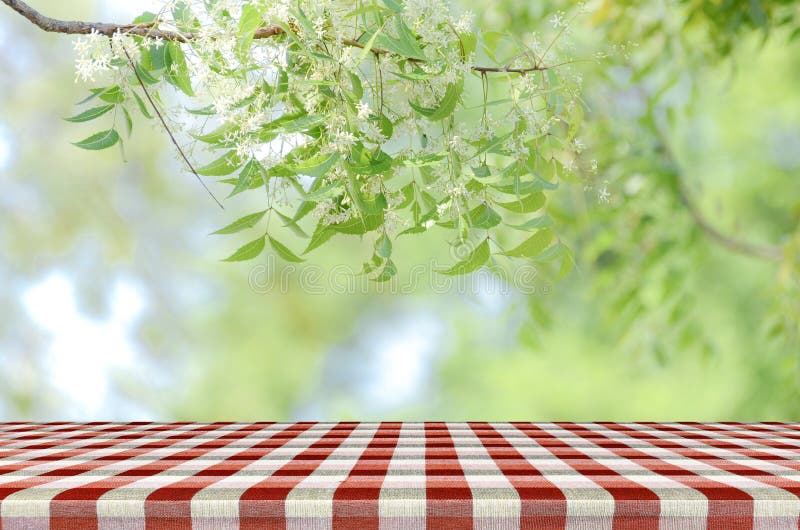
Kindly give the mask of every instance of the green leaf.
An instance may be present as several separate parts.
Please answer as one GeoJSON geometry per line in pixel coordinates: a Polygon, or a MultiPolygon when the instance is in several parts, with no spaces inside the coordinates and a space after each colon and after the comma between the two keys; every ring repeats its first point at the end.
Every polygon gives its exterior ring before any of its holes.
{"type": "Polygon", "coordinates": [[[291,220],[295,223],[302,219],[312,211],[316,205],[316,203],[312,201],[303,201],[299,206],[291,220]]]}
{"type": "MultiPolygon", "coordinates": [[[[380,32],[376,40],[376,47],[390,52],[398,56],[424,61],[428,60],[423,51],[419,45],[413,32],[408,27],[399,15],[394,15],[396,36],[395,37],[386,32],[380,32]]],[[[364,44],[374,36],[372,32],[367,32],[359,41],[364,44]]]]}
{"type": "MultiPolygon", "coordinates": [[[[237,184],[239,184],[239,178],[237,175],[236,177],[220,179],[218,182],[236,187],[237,184]]],[[[248,188],[245,189],[251,190],[258,188],[263,185],[263,180],[253,179],[250,183],[248,188]]],[[[232,193],[228,195],[229,198],[241,192],[247,190],[240,190],[236,194],[232,193]]]]}
{"type": "Polygon", "coordinates": [[[303,196],[304,200],[316,203],[321,201],[327,199],[341,195],[344,192],[344,188],[340,182],[333,182],[309,192],[303,196]]]}
{"type": "Polygon", "coordinates": [[[559,271],[557,275],[557,279],[561,279],[571,272],[575,265],[574,259],[574,255],[571,249],[561,242],[559,242],[548,248],[535,258],[537,262],[548,262],[558,260],[560,259],[559,271]]]}
{"type": "Polygon", "coordinates": [[[104,105],[89,109],[75,116],[69,118],[65,118],[65,122],[66,121],[77,123],[89,121],[97,118],[105,114],[114,108],[114,105],[104,105]]]}
{"type": "Polygon", "coordinates": [[[127,109],[123,106],[121,106],[122,113],[128,136],[130,138],[133,128],[133,121],[127,109]]]}
{"type": "Polygon", "coordinates": [[[150,113],[147,106],[140,96],[134,91],[132,91],[133,94],[141,113],[148,119],[153,119],[153,117],[150,113]]]}
{"type": "Polygon", "coordinates": [[[376,254],[373,254],[369,261],[363,263],[362,269],[359,275],[368,275],[376,271],[386,260],[382,258],[376,254]]]}
{"type": "Polygon", "coordinates": [[[276,132],[285,132],[283,129],[284,125],[309,115],[304,111],[297,111],[299,112],[285,113],[273,120],[265,124],[263,124],[259,130],[258,134],[272,134],[276,132]]]}
{"type": "Polygon", "coordinates": [[[491,137],[484,143],[480,141],[478,149],[475,155],[476,157],[488,152],[495,153],[500,147],[504,145],[507,140],[514,134],[512,133],[508,133],[498,137],[491,137]]]}
{"type": "Polygon", "coordinates": [[[388,139],[392,138],[394,130],[394,126],[392,122],[388,117],[382,114],[376,118],[378,121],[378,125],[381,131],[382,135],[388,139]]]}
{"type": "Polygon", "coordinates": [[[392,243],[390,238],[384,233],[376,240],[375,247],[375,254],[383,258],[389,258],[391,254],[392,250],[392,243]]]}
{"type": "Polygon", "coordinates": [[[346,165],[349,170],[357,174],[368,175],[372,175],[384,173],[390,170],[393,162],[393,158],[384,152],[380,150],[377,155],[373,155],[369,151],[359,144],[353,148],[350,159],[346,165]]]}
{"type": "Polygon", "coordinates": [[[570,248],[563,244],[559,243],[558,247],[559,247],[562,259],[557,279],[561,280],[569,274],[574,268],[575,264],[575,260],[573,252],[570,248]]]}
{"type": "Polygon", "coordinates": [[[289,228],[296,236],[307,239],[309,237],[302,229],[298,224],[289,217],[276,210],[275,212],[283,222],[285,227],[289,228]]]}
{"type": "Polygon", "coordinates": [[[248,228],[252,228],[254,226],[263,218],[267,211],[265,210],[244,216],[223,228],[212,233],[212,235],[225,234],[231,234],[236,233],[248,228]]]}
{"type": "Polygon", "coordinates": [[[230,174],[240,167],[242,163],[235,150],[231,150],[207,165],[202,167],[197,170],[197,173],[204,176],[224,176],[230,174]]]}
{"type": "Polygon", "coordinates": [[[304,255],[317,248],[329,240],[336,232],[330,225],[326,225],[321,221],[320,221],[311,237],[309,244],[303,252],[304,255]]]}
{"type": "Polygon", "coordinates": [[[543,207],[546,201],[545,195],[539,191],[528,195],[518,200],[502,203],[497,203],[497,205],[507,210],[517,213],[528,213],[538,210],[543,207]]]}
{"type": "Polygon", "coordinates": [[[290,170],[294,172],[295,174],[306,175],[316,178],[320,178],[327,174],[340,158],[339,152],[328,155],[320,155],[310,159],[306,160],[300,164],[289,166],[290,170]]]}
{"type": "Polygon", "coordinates": [[[194,93],[189,76],[188,65],[187,67],[185,56],[180,44],[176,42],[171,42],[166,45],[168,52],[167,70],[166,68],[165,76],[168,81],[189,96],[194,97],[194,93]]]}
{"type": "Polygon", "coordinates": [[[509,227],[519,230],[526,231],[530,231],[542,229],[547,228],[554,226],[554,222],[553,219],[546,215],[544,216],[538,217],[530,219],[524,223],[518,225],[514,225],[508,224],[509,227]]]}
{"type": "Polygon", "coordinates": [[[144,83],[150,85],[156,84],[159,80],[147,69],[138,62],[135,66],[138,77],[144,83]]]}
{"type": "Polygon", "coordinates": [[[280,128],[280,131],[286,133],[291,133],[304,132],[317,127],[325,122],[327,118],[323,115],[308,115],[293,120],[286,123],[280,128]]]}
{"type": "Polygon", "coordinates": [[[237,180],[234,188],[229,195],[231,197],[250,189],[263,183],[264,173],[263,167],[261,165],[257,160],[251,159],[244,167],[241,171],[237,180]]]}
{"type": "Polygon", "coordinates": [[[459,33],[459,38],[461,42],[463,49],[463,58],[466,58],[476,50],[477,46],[477,34],[472,31],[466,31],[468,32],[459,33]]]}
{"type": "Polygon", "coordinates": [[[162,70],[167,71],[171,65],[171,59],[167,43],[163,43],[159,44],[155,44],[149,47],[147,55],[143,57],[143,64],[152,70],[162,70]]]}
{"type": "Polygon", "coordinates": [[[384,216],[382,210],[380,213],[363,215],[363,217],[355,216],[343,222],[330,225],[336,232],[353,235],[363,235],[380,227],[383,223],[384,216]]]}
{"type": "Polygon", "coordinates": [[[541,230],[515,248],[504,253],[504,255],[512,257],[526,257],[530,258],[535,257],[542,253],[547,247],[554,237],[554,233],[552,229],[544,229],[546,230],[541,230]]]}
{"type": "Polygon", "coordinates": [[[395,265],[391,259],[387,259],[380,273],[370,279],[375,282],[382,283],[388,281],[396,275],[397,270],[395,265]]]}
{"type": "Polygon", "coordinates": [[[520,196],[540,192],[545,189],[555,189],[556,185],[550,183],[540,178],[533,180],[522,180],[518,177],[514,177],[511,181],[500,183],[490,184],[491,187],[503,193],[520,196]]]}
{"type": "Polygon", "coordinates": [[[485,190],[486,186],[478,180],[473,179],[469,179],[466,184],[465,187],[468,192],[475,195],[479,195],[485,190]]]}
{"type": "Polygon", "coordinates": [[[411,205],[415,198],[415,194],[414,181],[407,184],[400,189],[403,195],[403,199],[400,203],[395,205],[395,210],[401,210],[406,208],[411,205]]]}
{"type": "Polygon", "coordinates": [[[255,258],[261,254],[265,247],[265,237],[263,236],[246,244],[241,247],[229,257],[222,261],[234,262],[250,260],[255,258]]]}
{"type": "MultiPolygon", "coordinates": [[[[336,63],[338,62],[335,58],[325,53],[313,51],[309,51],[307,52],[297,52],[298,55],[305,55],[319,59],[329,61],[336,63]]],[[[303,79],[298,82],[317,84],[322,86],[326,85],[331,86],[336,86],[339,84],[334,81],[319,80],[303,79]]]]}
{"type": "Polygon", "coordinates": [[[255,32],[263,23],[263,19],[260,10],[250,3],[246,3],[242,8],[242,12],[237,32],[238,38],[238,45],[237,49],[240,55],[244,55],[248,50],[253,39],[255,32]]]}
{"type": "Polygon", "coordinates": [[[274,237],[269,236],[268,238],[271,246],[278,254],[282,258],[287,261],[296,263],[303,262],[304,260],[291,251],[291,250],[281,243],[273,238],[274,237]]]}
{"type": "Polygon", "coordinates": [[[395,0],[383,0],[383,3],[389,8],[394,11],[398,13],[402,12],[404,9],[401,2],[399,2],[395,0]]]}
{"type": "Polygon", "coordinates": [[[133,19],[133,24],[141,24],[153,22],[157,19],[157,15],[149,11],[145,11],[140,15],[133,19]]]}
{"type": "Polygon", "coordinates": [[[426,232],[428,230],[423,226],[415,226],[404,230],[398,234],[398,236],[414,234],[418,234],[426,232]]]}
{"type": "Polygon", "coordinates": [[[409,104],[416,112],[431,121],[439,121],[450,116],[454,112],[463,90],[463,81],[449,84],[445,93],[438,107],[433,109],[421,107],[411,102],[409,104]]]}
{"type": "Polygon", "coordinates": [[[303,10],[298,6],[296,10],[292,10],[290,14],[294,15],[297,20],[301,22],[307,34],[311,35],[315,34],[315,29],[313,24],[310,20],[305,14],[303,10]]]}
{"type": "Polygon", "coordinates": [[[125,98],[122,90],[117,84],[109,87],[90,89],[92,95],[78,103],[81,104],[85,103],[96,97],[108,103],[116,104],[119,103],[123,103],[125,98]]]}
{"type": "Polygon", "coordinates": [[[491,172],[489,167],[485,163],[481,165],[476,167],[471,167],[474,175],[478,178],[485,178],[491,176],[491,172]]]}
{"type": "Polygon", "coordinates": [[[445,275],[461,275],[470,273],[478,269],[486,263],[490,256],[490,250],[488,240],[485,239],[463,260],[450,267],[452,268],[436,271],[445,275]]]}
{"type": "Polygon", "coordinates": [[[377,215],[381,215],[386,207],[387,203],[385,196],[381,193],[373,195],[365,195],[361,190],[361,184],[356,177],[350,174],[350,179],[349,193],[355,205],[361,213],[377,215]]]}
{"type": "Polygon", "coordinates": [[[485,203],[483,203],[472,210],[468,213],[468,217],[472,225],[477,228],[489,229],[497,225],[502,221],[502,217],[495,211],[485,203]]]}
{"type": "Polygon", "coordinates": [[[192,137],[202,142],[214,145],[219,145],[225,143],[225,138],[239,129],[238,125],[231,122],[222,125],[210,132],[205,134],[191,134],[192,137]]]}
{"type": "Polygon", "coordinates": [[[497,48],[501,41],[506,38],[506,34],[495,31],[484,31],[481,35],[484,44],[483,49],[492,61],[496,63],[499,63],[496,56],[497,54],[497,48]]]}
{"type": "Polygon", "coordinates": [[[357,100],[361,99],[363,95],[363,86],[360,77],[354,72],[350,71],[349,74],[350,79],[352,88],[352,93],[353,97],[357,100]]]}
{"type": "Polygon", "coordinates": [[[580,102],[575,102],[571,108],[567,117],[568,129],[566,140],[569,141],[573,140],[577,135],[583,121],[584,113],[583,108],[580,102]]]}
{"type": "Polygon", "coordinates": [[[275,94],[278,95],[288,92],[289,81],[287,72],[284,68],[279,68],[276,82],[275,87],[275,94]]]}
{"type": "Polygon", "coordinates": [[[214,105],[209,105],[203,108],[195,109],[191,109],[187,108],[186,111],[194,115],[208,116],[215,115],[216,111],[214,105]]]}
{"type": "Polygon", "coordinates": [[[355,68],[364,60],[367,55],[372,49],[377,37],[382,33],[388,20],[376,30],[374,32],[364,45],[360,53],[355,62],[355,68]]]}
{"type": "Polygon", "coordinates": [[[414,167],[422,167],[435,164],[445,158],[445,154],[435,153],[421,156],[416,158],[412,158],[403,160],[403,164],[407,166],[414,167]]]}
{"type": "Polygon", "coordinates": [[[120,140],[119,135],[115,129],[110,129],[95,134],[79,142],[72,144],[82,149],[93,150],[100,150],[108,148],[116,144],[120,140]]]}
{"type": "Polygon", "coordinates": [[[768,17],[762,5],[762,0],[750,0],[749,5],[749,11],[750,17],[756,25],[758,27],[765,27],[768,21],[768,17]]]}
{"type": "Polygon", "coordinates": [[[196,18],[193,15],[187,1],[182,0],[175,3],[172,10],[173,18],[178,24],[179,29],[183,31],[194,29],[197,24],[196,18]]]}
{"type": "Polygon", "coordinates": [[[424,61],[428,59],[419,45],[415,35],[405,23],[401,16],[395,16],[395,29],[398,36],[396,40],[398,45],[396,49],[399,54],[406,57],[418,59],[424,61]]]}

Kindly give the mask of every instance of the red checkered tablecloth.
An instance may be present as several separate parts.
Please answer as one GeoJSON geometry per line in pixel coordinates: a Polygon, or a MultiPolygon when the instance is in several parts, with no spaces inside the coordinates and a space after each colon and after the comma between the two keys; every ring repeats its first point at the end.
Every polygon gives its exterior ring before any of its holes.
{"type": "Polygon", "coordinates": [[[570,529],[574,530],[797,529],[800,510],[800,424],[762,423],[472,423],[216,423],[212,424],[98,423],[0,424],[0,529],[5,530],[71,529],[318,529],[338,528],[367,529],[570,529]]]}

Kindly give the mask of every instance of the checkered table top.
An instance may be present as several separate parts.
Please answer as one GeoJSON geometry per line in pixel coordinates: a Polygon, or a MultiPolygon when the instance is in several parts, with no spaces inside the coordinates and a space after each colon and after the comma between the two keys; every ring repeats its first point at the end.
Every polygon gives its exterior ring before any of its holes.
{"type": "Polygon", "coordinates": [[[212,424],[98,423],[0,424],[0,529],[204,529],[255,528],[452,529],[467,528],[504,529],[644,530],[699,529],[797,529],[800,510],[800,424],[674,423],[216,423],[212,424]]]}

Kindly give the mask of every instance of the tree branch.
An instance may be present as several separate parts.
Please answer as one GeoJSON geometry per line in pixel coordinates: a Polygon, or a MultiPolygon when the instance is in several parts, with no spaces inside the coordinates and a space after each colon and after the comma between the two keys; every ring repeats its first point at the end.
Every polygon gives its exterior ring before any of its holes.
{"type": "MultiPolygon", "coordinates": [[[[130,35],[157,38],[168,41],[188,42],[199,37],[194,33],[158,29],[153,23],[135,24],[117,24],[101,22],[68,21],[47,17],[20,0],[2,0],[2,2],[44,31],[65,34],[89,34],[93,32],[109,37],[119,32],[130,35]]],[[[472,70],[479,73],[516,73],[521,74],[550,69],[548,66],[536,65],[528,68],[494,67],[487,67],[473,66],[472,70]]],[[[261,39],[277,36],[286,33],[282,27],[275,25],[259,27],[252,38],[261,39]]],[[[364,49],[364,44],[352,39],[346,39],[342,41],[345,45],[364,49]]],[[[374,48],[369,51],[375,54],[391,54],[388,50],[374,48]]]]}
{"type": "MultiPolygon", "coordinates": [[[[197,34],[157,29],[152,23],[142,24],[117,24],[100,22],[68,21],[47,17],[20,0],[1,0],[5,4],[44,31],[66,34],[88,34],[93,32],[110,37],[119,32],[131,35],[143,36],[172,41],[187,42],[197,38],[197,34]]],[[[712,239],[724,247],[734,252],[767,260],[779,262],[783,260],[783,252],[780,247],[769,245],[762,245],[740,240],[723,233],[711,224],[694,201],[677,166],[677,162],[663,134],[659,130],[662,146],[675,165],[676,190],[680,199],[699,228],[712,239]]],[[[535,71],[547,70],[552,67],[538,65],[526,68],[472,66],[472,70],[479,73],[513,73],[524,74],[535,71]]],[[[254,34],[254,39],[269,38],[286,33],[279,25],[259,27],[254,34]]],[[[196,172],[167,127],[167,132],[191,170],[197,176],[196,172]]],[[[363,48],[365,45],[353,39],[347,39],[342,42],[349,46],[363,48]]],[[[389,54],[388,50],[372,49],[371,52],[377,54],[389,54]]],[[[145,89],[145,94],[156,112],[161,117],[159,112],[145,89]]],[[[135,67],[133,72],[138,76],[135,67]]]]}
{"type": "MultiPolygon", "coordinates": [[[[192,33],[156,29],[152,23],[136,24],[117,24],[100,22],[68,21],[47,17],[20,0],[3,0],[1,1],[35,25],[45,31],[66,34],[88,34],[93,32],[110,37],[118,32],[145,37],[160,38],[164,40],[187,42],[198,37],[192,33]]],[[[266,26],[258,29],[253,38],[268,38],[284,33],[283,29],[278,26],[266,26]]]]}
{"type": "Polygon", "coordinates": [[[679,198],[684,205],[699,228],[704,232],[712,239],[724,247],[734,252],[759,258],[770,261],[781,262],[784,258],[782,248],[775,246],[758,244],[740,240],[728,235],[724,234],[711,224],[699,208],[694,202],[681,176],[677,174],[677,190],[679,198]]]}
{"type": "Polygon", "coordinates": [[[722,232],[710,222],[695,202],[690,191],[687,186],[675,154],[672,150],[665,133],[656,125],[657,132],[663,152],[670,161],[674,169],[675,187],[679,200],[684,205],[697,226],[711,239],[725,248],[733,252],[774,262],[781,262],[784,258],[784,253],[781,247],[754,243],[742,240],[722,232]]]}
{"type": "Polygon", "coordinates": [[[473,66],[472,70],[479,73],[514,73],[525,74],[529,72],[547,70],[552,67],[536,65],[532,67],[520,68],[513,68],[508,66],[502,67],[489,67],[473,66]]]}

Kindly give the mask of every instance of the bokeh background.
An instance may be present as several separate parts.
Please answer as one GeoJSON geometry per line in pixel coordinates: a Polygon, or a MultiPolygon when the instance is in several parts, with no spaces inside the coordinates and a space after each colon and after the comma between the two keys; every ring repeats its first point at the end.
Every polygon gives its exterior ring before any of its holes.
{"type": "MultiPolygon", "coordinates": [[[[0,5],[0,283],[0,420],[288,420],[311,419],[698,420],[799,420],[797,315],[800,292],[792,268],[724,250],[700,231],[675,193],[675,176],[682,177],[709,219],[733,236],[776,245],[791,244],[800,219],[800,39],[769,2],[727,2],[736,11],[764,4],[763,17],[751,10],[729,21],[702,2],[651,1],[593,2],[570,30],[571,53],[579,57],[607,51],[609,59],[578,64],[589,109],[583,139],[600,163],[596,183],[562,187],[552,214],[563,222],[566,240],[576,251],[577,270],[559,283],[544,278],[532,294],[486,280],[443,292],[425,275],[409,293],[396,294],[373,288],[357,293],[309,292],[295,270],[284,288],[265,289],[254,280],[254,270],[280,276],[281,262],[222,263],[239,241],[207,235],[250,210],[233,199],[222,212],[182,168],[162,131],[144,122],[137,123],[124,160],[118,151],[84,152],[69,144],[94,131],[64,122],[88,87],[74,82],[71,37],[43,33],[0,5]],[[611,194],[608,202],[597,199],[601,189],[611,194]]],[[[459,7],[477,12],[479,26],[522,33],[535,31],[568,2],[461,0],[459,7]]],[[[150,0],[30,0],[41,12],[58,18],[124,21],[159,4],[150,0]]],[[[439,243],[413,238],[395,244],[398,267],[409,270],[439,243]]],[[[329,245],[318,253],[316,264],[355,266],[352,244],[329,245]]]]}

